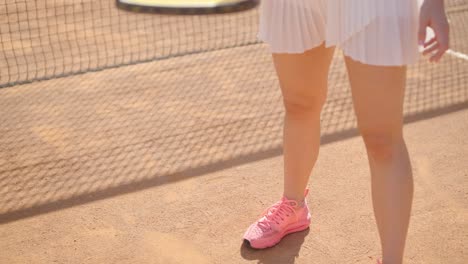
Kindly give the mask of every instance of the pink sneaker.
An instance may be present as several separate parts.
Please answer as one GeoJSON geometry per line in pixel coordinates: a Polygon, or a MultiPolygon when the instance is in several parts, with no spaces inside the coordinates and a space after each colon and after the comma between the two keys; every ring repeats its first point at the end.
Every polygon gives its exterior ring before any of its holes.
{"type": "MultiPolygon", "coordinates": [[[[260,249],[275,246],[282,238],[288,234],[304,230],[308,228],[310,224],[311,217],[306,200],[304,198],[304,206],[301,208],[297,201],[287,199],[283,196],[281,200],[272,205],[264,211],[259,219],[248,228],[243,237],[245,241],[249,243],[252,248],[260,249]]],[[[308,187],[305,191],[304,197],[307,196],[309,190],[308,187]]]]}

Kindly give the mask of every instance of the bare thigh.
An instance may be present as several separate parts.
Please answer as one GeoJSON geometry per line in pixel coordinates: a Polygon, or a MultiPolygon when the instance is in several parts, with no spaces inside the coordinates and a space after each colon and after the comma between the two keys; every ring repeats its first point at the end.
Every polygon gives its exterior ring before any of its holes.
{"type": "Polygon", "coordinates": [[[346,64],[351,85],[353,101],[359,129],[366,143],[376,143],[391,144],[391,140],[400,140],[402,136],[403,116],[403,106],[405,89],[406,71],[406,67],[402,66],[376,66],[368,65],[355,61],[348,57],[345,57],[346,64]]]}
{"type": "Polygon", "coordinates": [[[333,56],[334,47],[326,48],[323,43],[321,46],[312,49],[300,54],[273,54],[273,60],[280,84],[284,103],[286,110],[291,113],[300,112],[311,110],[320,110],[325,101],[327,92],[327,83],[329,66],[333,56]]]}

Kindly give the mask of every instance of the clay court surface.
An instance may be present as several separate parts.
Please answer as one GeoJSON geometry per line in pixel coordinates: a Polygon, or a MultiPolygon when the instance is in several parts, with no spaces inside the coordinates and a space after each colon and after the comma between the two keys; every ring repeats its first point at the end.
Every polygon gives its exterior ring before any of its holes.
{"type": "MultiPolygon", "coordinates": [[[[370,195],[370,178],[364,146],[357,133],[349,88],[341,52],[337,51],[331,68],[328,100],[322,115],[322,145],[318,161],[310,179],[308,202],[312,212],[312,223],[309,230],[289,235],[275,247],[264,250],[253,250],[243,245],[241,238],[246,229],[265,208],[281,198],[283,173],[282,138],[283,110],[282,99],[267,47],[255,40],[257,11],[219,17],[175,18],[133,15],[113,10],[112,1],[102,1],[100,14],[89,12],[90,0],[76,7],[72,4],[53,8],[52,0],[43,6],[36,3],[36,10],[55,10],[55,14],[43,13],[9,1],[0,5],[0,43],[0,155],[0,263],[178,263],[313,263],[320,264],[363,263],[374,264],[380,250],[370,195]],[[29,19],[38,23],[19,23],[29,19]],[[66,14],[80,14],[72,19],[66,14]]],[[[465,1],[450,1],[452,51],[438,64],[428,64],[423,58],[419,64],[409,67],[405,106],[405,133],[414,171],[415,191],[405,258],[407,264],[461,264],[467,262],[468,218],[468,59],[467,8],[465,1]]]]}

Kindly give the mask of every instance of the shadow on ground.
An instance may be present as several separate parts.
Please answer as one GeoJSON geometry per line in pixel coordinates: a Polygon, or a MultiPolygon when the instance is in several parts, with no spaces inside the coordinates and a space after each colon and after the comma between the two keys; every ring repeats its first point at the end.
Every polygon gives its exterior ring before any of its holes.
{"type": "MultiPolygon", "coordinates": [[[[283,108],[280,90],[273,70],[270,56],[263,44],[254,44],[182,56],[96,72],[13,86],[0,90],[0,223],[5,223],[94,201],[179,181],[211,172],[281,155],[283,108]]],[[[447,55],[438,66],[422,62],[409,68],[405,107],[405,123],[412,122],[468,108],[468,61],[447,55]]],[[[357,136],[352,103],[343,62],[338,52],[331,67],[328,101],[322,115],[322,144],[357,136]]],[[[451,28],[455,47],[464,48],[462,41],[468,38],[460,23],[451,28]]],[[[452,21],[464,21],[467,12],[452,14],[452,21]]],[[[246,250],[246,257],[262,257],[246,250]]],[[[295,244],[291,244],[291,254],[295,253],[295,244]]]]}
{"type": "Polygon", "coordinates": [[[276,263],[291,264],[295,263],[295,259],[299,256],[302,245],[304,243],[305,237],[309,234],[310,228],[300,232],[290,234],[284,237],[280,243],[273,247],[265,249],[259,250],[251,248],[246,242],[242,243],[240,250],[241,255],[244,259],[249,260],[258,260],[257,264],[258,263],[265,264],[274,264],[276,263]]]}

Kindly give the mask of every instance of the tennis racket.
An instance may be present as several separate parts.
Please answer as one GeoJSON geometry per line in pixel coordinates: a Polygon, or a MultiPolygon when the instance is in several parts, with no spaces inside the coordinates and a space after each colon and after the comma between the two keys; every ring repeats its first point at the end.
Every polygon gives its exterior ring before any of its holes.
{"type": "Polygon", "coordinates": [[[116,0],[117,7],[128,11],[137,12],[163,14],[177,14],[188,15],[211,14],[216,14],[238,12],[253,8],[258,5],[259,0],[116,0]]]}

